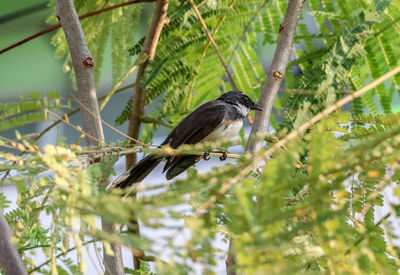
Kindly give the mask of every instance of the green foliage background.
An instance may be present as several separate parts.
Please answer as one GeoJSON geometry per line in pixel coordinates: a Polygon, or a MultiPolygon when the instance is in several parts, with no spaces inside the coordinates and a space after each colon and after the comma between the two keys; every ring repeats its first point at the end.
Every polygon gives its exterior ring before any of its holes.
{"type": "MultiPolygon", "coordinates": [[[[249,174],[242,174],[255,165],[255,158],[242,157],[234,164],[227,164],[207,174],[199,174],[193,169],[189,171],[187,179],[145,188],[152,192],[137,199],[129,196],[122,200],[119,189],[109,193],[98,188],[100,180],[110,175],[117,155],[106,156],[102,162],[89,165],[88,150],[77,145],[47,145],[39,149],[30,136],[16,135],[15,141],[0,137],[0,146],[11,150],[0,151],[0,170],[4,175],[13,170],[2,182],[18,187],[18,208],[8,213],[6,217],[15,232],[15,240],[28,270],[48,274],[80,274],[86,271],[82,248],[94,238],[103,242],[106,247],[111,243],[119,243],[169,261],[156,260],[156,274],[189,274],[198,263],[205,273],[213,271],[221,253],[212,244],[221,233],[226,240],[233,238],[238,270],[247,274],[277,273],[394,274],[398,274],[400,250],[393,241],[399,237],[392,224],[400,214],[398,205],[392,205],[387,215],[379,218],[374,211],[383,204],[382,189],[392,185],[393,196],[400,197],[397,181],[399,177],[400,116],[393,111],[398,98],[399,76],[395,76],[313,127],[300,139],[291,142],[249,174]],[[167,229],[178,235],[189,229],[191,237],[183,246],[175,245],[173,237],[162,237],[172,257],[167,257],[154,247],[154,240],[126,232],[110,234],[101,231],[96,221],[98,217],[129,226],[132,219],[139,218],[143,225],[154,230],[167,229]],[[44,266],[34,262],[32,254],[41,250],[49,260],[44,266]],[[50,226],[42,225],[39,218],[44,212],[53,220],[50,226]],[[78,250],[78,265],[68,257],[71,250],[78,250]],[[177,220],[174,227],[165,220],[177,220]],[[179,210],[182,205],[188,205],[185,211],[179,210]],[[227,184],[232,188],[221,192],[227,184]]],[[[281,138],[342,97],[361,87],[399,65],[400,1],[308,0],[305,5],[296,35],[294,55],[286,73],[285,90],[276,101],[271,123],[275,138],[281,138]]],[[[146,104],[156,104],[156,110],[148,115],[155,120],[175,124],[202,102],[214,99],[221,93],[230,90],[224,71],[189,3],[185,1],[171,1],[168,10],[169,22],[163,30],[154,60],[148,67],[140,85],[147,89],[146,104]]],[[[258,98],[265,74],[257,52],[257,43],[276,44],[279,33],[279,27],[286,9],[286,1],[270,0],[199,1],[195,1],[229,66],[240,89],[254,99],[258,98]]],[[[100,78],[106,45],[110,40],[114,83],[118,81],[131,65],[132,56],[136,59],[144,39],[137,36],[140,20],[150,20],[140,3],[85,19],[82,23],[96,66],[96,80],[100,78]]],[[[24,124],[46,119],[47,110],[58,112],[64,107],[56,93],[48,93],[46,97],[32,94],[16,103],[0,103],[0,130],[13,129],[24,124]]],[[[89,12],[121,1],[84,0],[75,2],[78,14],[89,12]]],[[[57,56],[65,59],[65,70],[71,68],[67,45],[60,30],[53,38],[57,56]]],[[[141,140],[150,143],[156,127],[151,123],[143,127],[141,140]]],[[[120,125],[130,118],[130,101],[115,122],[120,125]]],[[[129,273],[149,274],[148,264],[143,263],[140,271],[125,270],[129,273]]],[[[10,201],[1,193],[0,207],[7,211],[10,201]]],[[[103,148],[118,147],[125,150],[122,144],[109,144],[103,148]]],[[[202,145],[191,149],[202,150],[202,145]]]]}

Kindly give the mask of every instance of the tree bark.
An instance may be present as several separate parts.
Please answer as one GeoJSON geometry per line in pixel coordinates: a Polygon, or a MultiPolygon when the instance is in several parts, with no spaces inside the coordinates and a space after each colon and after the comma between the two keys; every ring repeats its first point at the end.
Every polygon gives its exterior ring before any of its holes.
{"type": "Polygon", "coordinates": [[[267,134],[270,117],[275,98],[277,94],[285,74],[286,70],[292,51],[294,38],[298,21],[302,10],[303,4],[305,0],[289,0],[286,12],[283,20],[280,26],[280,33],[275,53],[265,82],[263,86],[258,104],[262,107],[264,111],[256,113],[246,150],[248,152],[255,153],[262,150],[263,140],[267,134]]]}
{"type": "Polygon", "coordinates": [[[0,208],[0,265],[6,275],[18,275],[27,274],[27,273],[20,257],[15,247],[11,242],[12,232],[7,222],[4,217],[2,210],[0,208]]]}
{"type": "MultiPolygon", "coordinates": [[[[246,149],[246,152],[255,153],[262,150],[263,140],[267,134],[270,117],[275,98],[278,92],[286,70],[293,48],[293,43],[297,25],[302,9],[305,0],[289,0],[286,12],[283,20],[280,26],[280,33],[276,49],[274,55],[273,60],[268,72],[266,81],[263,86],[259,100],[257,104],[263,108],[263,112],[256,112],[252,128],[246,149]]],[[[226,262],[226,275],[236,275],[235,265],[235,257],[233,249],[233,241],[231,238],[228,253],[228,258],[226,262]]]]}
{"type": "MultiPolygon", "coordinates": [[[[94,64],[87,46],[83,31],[72,0],[56,0],[57,15],[63,28],[69,48],[74,69],[79,102],[87,108],[81,108],[83,128],[86,133],[95,138],[86,137],[86,142],[87,146],[94,146],[104,142],[104,136],[97,99],[93,70],[94,64]],[[90,112],[85,109],[90,109],[90,112]]],[[[114,275],[124,275],[124,268],[122,260],[121,246],[113,245],[112,248],[115,255],[107,255],[104,248],[103,250],[105,270],[105,274],[114,275]]],[[[112,224],[102,221],[103,230],[112,230],[112,224]]]]}
{"type": "MultiPolygon", "coordinates": [[[[127,135],[137,140],[139,136],[141,120],[141,118],[145,113],[145,108],[146,90],[140,86],[140,82],[147,66],[151,60],[153,60],[160,35],[167,18],[168,0],[157,0],[154,10],[151,23],[144,40],[142,48],[142,52],[147,55],[147,60],[139,66],[135,84],[135,91],[133,97],[131,117],[129,122],[127,135]]],[[[126,156],[126,169],[128,169],[137,162],[136,154],[126,156]]]]}
{"type": "Polygon", "coordinates": [[[229,275],[236,275],[236,267],[235,269],[236,261],[235,256],[233,248],[233,241],[231,238],[229,242],[228,256],[226,262],[226,274],[229,275]]]}

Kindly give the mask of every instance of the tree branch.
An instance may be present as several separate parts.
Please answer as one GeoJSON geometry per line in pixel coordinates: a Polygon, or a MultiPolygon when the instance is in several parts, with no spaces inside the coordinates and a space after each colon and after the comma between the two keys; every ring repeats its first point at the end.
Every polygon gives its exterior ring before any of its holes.
{"type": "Polygon", "coordinates": [[[5,273],[5,275],[18,275],[27,274],[21,259],[15,247],[11,242],[12,232],[7,222],[4,217],[2,210],[0,208],[0,265],[5,273]]]}
{"type": "MultiPolygon", "coordinates": [[[[86,106],[93,114],[89,113],[87,109],[81,108],[82,119],[84,131],[88,134],[86,137],[86,144],[89,146],[94,146],[104,142],[104,138],[97,98],[93,70],[94,64],[87,46],[83,31],[72,0],[56,0],[57,15],[63,28],[69,48],[74,69],[77,86],[78,97],[83,106],[86,106]],[[90,136],[95,137],[90,139],[90,136]]],[[[104,261],[106,268],[106,274],[124,275],[124,268],[122,260],[121,246],[112,244],[114,256],[107,255],[105,249],[103,249],[104,261]]],[[[114,226],[102,220],[102,226],[104,230],[111,230],[114,226]]],[[[103,182],[108,185],[109,180],[103,182]]]]}
{"type": "Polygon", "coordinates": [[[112,148],[97,148],[85,150],[81,150],[74,152],[78,155],[86,155],[93,159],[100,159],[106,155],[110,156],[114,155],[121,156],[130,154],[134,153],[143,152],[154,155],[161,156],[166,156],[189,155],[195,155],[202,156],[206,153],[211,157],[222,157],[226,156],[227,158],[240,159],[246,157],[245,155],[228,153],[224,152],[216,151],[208,151],[210,146],[199,146],[193,147],[193,145],[182,145],[175,149],[168,146],[163,146],[159,148],[150,148],[136,147],[128,149],[112,148]]]}
{"type": "MultiPolygon", "coordinates": [[[[140,130],[141,118],[145,113],[145,108],[146,90],[139,85],[147,66],[151,60],[153,60],[156,49],[161,32],[162,29],[166,21],[167,17],[168,0],[157,0],[154,10],[152,19],[142,47],[142,53],[147,54],[147,60],[140,65],[138,71],[135,84],[135,91],[133,96],[132,109],[131,115],[128,127],[127,135],[135,139],[138,139],[140,130]]],[[[133,154],[126,157],[126,168],[128,169],[137,162],[136,154],[133,154]]]]}
{"type": "MultiPolygon", "coordinates": [[[[71,55],[76,80],[78,97],[82,103],[95,113],[96,117],[91,116],[87,111],[81,108],[83,127],[85,132],[103,142],[104,138],[103,131],[100,119],[99,120],[100,115],[97,101],[96,88],[94,83],[93,70],[94,64],[87,46],[83,31],[76,13],[73,2],[69,0],[56,0],[57,15],[63,27],[71,55]]],[[[94,146],[99,145],[97,141],[88,137],[85,142],[89,146],[94,146]]]]}
{"type": "MultiPolygon", "coordinates": [[[[163,27],[167,20],[168,0],[157,0],[154,9],[152,19],[144,40],[141,52],[138,58],[142,55],[146,55],[146,60],[139,65],[135,83],[135,90],[132,102],[132,110],[128,126],[127,135],[134,139],[138,140],[140,131],[141,119],[145,115],[146,90],[140,86],[140,83],[148,64],[153,60],[160,35],[163,27]]],[[[137,162],[137,154],[126,155],[126,169],[128,169],[137,162]]],[[[132,254],[133,256],[134,265],[135,269],[140,269],[140,262],[135,254],[132,254]]],[[[133,233],[139,234],[139,226],[132,228],[127,228],[133,233]]],[[[129,141],[133,143],[135,142],[129,141]]]]}
{"type": "Polygon", "coordinates": [[[263,139],[267,133],[274,100],[277,94],[284,76],[292,51],[294,38],[298,21],[301,13],[304,0],[289,0],[286,12],[283,20],[280,26],[280,34],[273,60],[268,73],[266,81],[263,86],[260,98],[258,103],[264,110],[264,111],[256,113],[246,150],[248,152],[254,153],[262,149],[263,139]]]}
{"type": "MultiPolygon", "coordinates": [[[[280,26],[279,30],[280,34],[274,55],[273,60],[268,73],[266,81],[263,85],[261,95],[257,104],[262,107],[264,111],[260,112],[256,112],[248,142],[246,152],[254,153],[262,149],[263,141],[267,133],[271,111],[276,96],[279,90],[282,81],[292,52],[293,44],[296,28],[301,12],[303,4],[305,0],[289,0],[285,16],[280,26]]],[[[227,275],[236,275],[235,264],[235,257],[233,249],[233,242],[231,238],[229,247],[228,256],[226,263],[227,275]]],[[[266,1],[264,5],[268,2],[266,1]]]]}
{"type": "MultiPolygon", "coordinates": [[[[61,27],[61,24],[56,24],[58,25],[55,25],[30,36],[7,47],[1,50],[0,51],[0,55],[14,48],[30,41],[45,34],[55,30],[61,27]]],[[[153,2],[156,0],[133,0],[126,2],[122,3],[111,6],[98,10],[84,14],[80,16],[79,15],[79,19],[83,19],[109,11],[113,9],[119,8],[125,6],[138,3],[147,2],[153,2]]]]}

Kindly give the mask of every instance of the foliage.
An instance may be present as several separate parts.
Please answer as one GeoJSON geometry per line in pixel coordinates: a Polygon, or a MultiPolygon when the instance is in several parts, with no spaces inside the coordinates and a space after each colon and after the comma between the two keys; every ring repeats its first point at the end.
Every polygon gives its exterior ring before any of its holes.
{"type": "MultiPolygon", "coordinates": [[[[298,77],[291,78],[287,84],[289,88],[314,91],[309,94],[284,95],[283,104],[287,106],[285,114],[285,121],[280,127],[295,128],[323,109],[331,104],[340,97],[339,91],[352,91],[360,88],[372,79],[376,78],[398,65],[396,61],[394,49],[398,43],[397,36],[393,39],[393,32],[398,33],[397,22],[400,18],[398,2],[380,1],[354,1],[350,0],[342,1],[312,1],[309,4],[317,26],[320,31],[318,38],[307,30],[306,26],[300,25],[299,30],[302,49],[295,51],[299,58],[291,64],[299,66],[303,73],[298,77]],[[319,48],[314,47],[317,41],[319,48]],[[362,8],[354,11],[354,7],[362,8]],[[317,62],[313,61],[318,58],[317,62]]],[[[395,76],[390,80],[351,103],[351,110],[353,114],[362,114],[365,107],[374,115],[380,110],[390,114],[395,90],[398,86],[399,77],[395,76]]]]}
{"type": "MultiPolygon", "coordinates": [[[[146,88],[147,104],[151,103],[163,93],[163,98],[157,106],[157,119],[176,123],[180,118],[202,102],[213,99],[221,93],[232,89],[224,81],[225,73],[203,30],[199,21],[193,11],[189,2],[185,1],[172,1],[170,5],[168,14],[170,21],[163,30],[154,60],[147,69],[141,85],[146,88]],[[176,105],[182,106],[179,113],[176,112],[176,105]]],[[[254,21],[260,12],[258,8],[267,1],[238,1],[234,2],[230,1],[219,1],[217,5],[212,5],[206,1],[199,8],[205,21],[211,32],[215,32],[214,38],[222,54],[232,67],[239,89],[247,92],[251,97],[256,98],[259,94],[259,85],[264,77],[261,65],[254,50],[256,41],[254,21]]],[[[130,117],[131,102],[128,102],[125,109],[116,122],[120,125],[130,117]]],[[[131,53],[137,54],[141,41],[133,47],[131,53]]]]}
{"type": "Polygon", "coordinates": [[[40,121],[48,120],[49,116],[46,111],[47,110],[57,111],[61,108],[59,94],[55,91],[47,91],[47,97],[42,96],[40,92],[34,92],[27,95],[21,97],[19,101],[13,102],[0,103],[0,131],[3,131],[15,128],[16,127],[40,121]]]}
{"type": "MultiPolygon", "coordinates": [[[[394,77],[312,127],[299,139],[293,140],[272,155],[266,157],[264,149],[251,158],[244,155],[233,163],[223,165],[204,175],[191,168],[186,178],[167,183],[139,186],[139,197],[125,196],[122,190],[104,191],[99,183],[112,174],[114,164],[119,155],[128,149],[117,143],[104,148],[85,148],[75,145],[56,144],[39,147],[27,136],[16,135],[14,141],[0,136],[0,169],[3,184],[16,186],[18,197],[15,207],[4,194],[0,194],[0,204],[15,235],[15,242],[28,271],[45,274],[82,274],[86,272],[85,247],[103,245],[108,249],[115,243],[155,258],[155,269],[146,261],[141,261],[140,270],[124,269],[129,274],[189,274],[201,269],[203,273],[217,273],[216,266],[226,258],[226,252],[214,243],[233,239],[238,271],[247,274],[312,274],[319,273],[352,274],[397,274],[400,267],[400,250],[394,242],[398,237],[393,224],[400,214],[396,205],[386,205],[387,213],[380,215],[384,201],[383,190],[389,190],[394,198],[399,199],[400,113],[392,113],[399,76],[394,77]],[[99,226],[99,218],[123,225],[122,232],[103,232],[99,226]],[[128,230],[136,219],[151,234],[135,235],[128,230]],[[48,261],[41,263],[35,262],[35,255],[43,253],[48,261]],[[44,224],[44,216],[52,222],[44,224]],[[71,254],[77,252],[77,261],[71,254]]],[[[300,92],[285,92],[276,100],[272,123],[279,139],[343,96],[359,88],[398,65],[399,1],[309,0],[306,4],[297,32],[294,57],[286,73],[286,88],[300,92]]],[[[204,101],[214,99],[221,93],[231,89],[218,59],[188,1],[170,1],[168,12],[169,23],[163,29],[154,60],[149,65],[140,84],[146,89],[146,103],[156,107],[149,115],[156,121],[167,121],[173,125],[204,101]]],[[[279,36],[279,28],[286,9],[286,1],[270,0],[197,0],[196,4],[229,66],[240,89],[255,99],[265,78],[259,48],[261,44],[275,44],[279,36]]],[[[144,4],[136,4],[81,20],[96,66],[96,77],[98,81],[108,42],[111,46],[113,78],[116,83],[131,64],[131,59],[139,54],[143,40],[138,31],[150,21],[144,4]]],[[[57,94],[48,93],[46,98],[34,93],[18,102],[0,104],[0,129],[12,129],[24,124],[44,119],[45,110],[59,111],[62,106],[57,94]]],[[[75,0],[78,15],[122,1],[75,0]]],[[[70,66],[67,48],[61,31],[53,37],[57,55],[66,59],[65,66],[70,66]]],[[[140,139],[150,142],[156,127],[147,124],[140,139]]],[[[116,123],[122,124],[129,118],[131,105],[129,101],[116,123]]],[[[209,150],[222,144],[191,145],[186,150],[209,150]]]]}
{"type": "MultiPolygon", "coordinates": [[[[20,251],[41,250],[51,259],[70,248],[73,242],[78,249],[88,236],[119,243],[161,256],[166,247],[156,249],[150,244],[160,242],[161,235],[155,238],[125,234],[110,234],[100,231],[96,223],[96,217],[100,216],[110,221],[127,224],[133,212],[142,222],[144,226],[157,232],[164,229],[173,233],[166,236],[164,241],[175,256],[175,261],[169,263],[157,262],[158,271],[163,274],[175,274],[179,271],[185,273],[190,272],[191,266],[184,263],[201,263],[204,268],[212,270],[217,250],[212,246],[215,239],[223,232],[235,240],[235,249],[240,269],[247,273],[255,273],[269,270],[273,273],[315,272],[362,273],[372,270],[383,274],[395,272],[399,255],[393,249],[393,244],[385,242],[384,233],[394,239],[395,233],[388,220],[383,220],[385,231],[374,223],[376,219],[375,208],[382,205],[381,189],[398,179],[398,161],[400,149],[400,122],[389,117],[381,117],[378,121],[392,121],[391,127],[350,143],[344,141],[330,130],[331,126],[356,123],[347,114],[332,117],[321,123],[302,140],[293,142],[250,177],[239,177],[242,170],[253,164],[254,160],[243,158],[238,165],[227,165],[214,169],[210,174],[199,175],[193,171],[189,173],[188,178],[165,185],[145,187],[144,195],[134,201],[133,196],[121,201],[119,189],[107,194],[97,190],[98,180],[107,176],[112,165],[113,158],[107,158],[102,162],[88,166],[86,156],[79,157],[83,148],[77,147],[46,146],[39,152],[24,142],[25,155],[18,157],[2,153],[1,158],[8,160],[1,166],[3,170],[18,170],[17,176],[6,179],[6,183],[16,184],[19,191],[18,208],[7,214],[7,218],[16,233],[20,251]],[[184,246],[174,245],[174,238],[188,228],[191,232],[191,237],[184,246]],[[219,189],[234,179],[234,188],[230,188],[227,194],[220,194],[219,189]],[[195,212],[216,195],[216,203],[210,205],[205,212],[195,212]],[[52,223],[46,226],[41,224],[39,217],[45,213],[51,217],[52,223]],[[307,151],[309,160],[298,169],[299,156],[307,151]]],[[[36,268],[28,256],[23,257],[30,270],[36,268]]],[[[78,263],[81,272],[86,271],[82,258],[78,263]]],[[[50,271],[58,268],[55,261],[50,261],[50,271]]],[[[397,188],[393,191],[398,196],[397,188]]]]}
{"type": "MultiPolygon", "coordinates": [[[[128,48],[134,43],[140,20],[142,11],[142,5],[131,5],[100,14],[90,20],[82,20],[81,22],[85,35],[86,40],[95,65],[95,82],[98,83],[101,75],[101,71],[104,60],[104,53],[108,43],[111,39],[112,75],[115,83],[131,65],[132,60],[129,56],[128,48]]],[[[61,28],[52,39],[52,43],[56,47],[56,57],[65,59],[63,67],[64,71],[69,72],[73,72],[71,69],[72,66],[67,44],[61,28]]],[[[126,1],[120,0],[108,1],[96,0],[80,0],[75,2],[75,7],[78,15],[80,15],[107,7],[107,6],[119,4],[126,1]]],[[[48,18],[47,22],[53,24],[58,23],[56,17],[53,15],[48,18]]],[[[54,1],[49,1],[50,5],[55,12],[55,5],[54,1]]]]}

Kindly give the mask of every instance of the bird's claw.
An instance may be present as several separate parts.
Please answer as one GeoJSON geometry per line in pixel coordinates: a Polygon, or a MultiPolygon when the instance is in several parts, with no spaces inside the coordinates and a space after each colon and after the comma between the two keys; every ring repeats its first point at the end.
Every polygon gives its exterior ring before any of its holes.
{"type": "Polygon", "coordinates": [[[203,155],[203,159],[207,161],[210,160],[210,156],[209,152],[205,152],[203,155]]]}
{"type": "Polygon", "coordinates": [[[225,161],[227,158],[227,152],[223,151],[221,151],[222,155],[219,157],[220,161],[225,161]]]}

